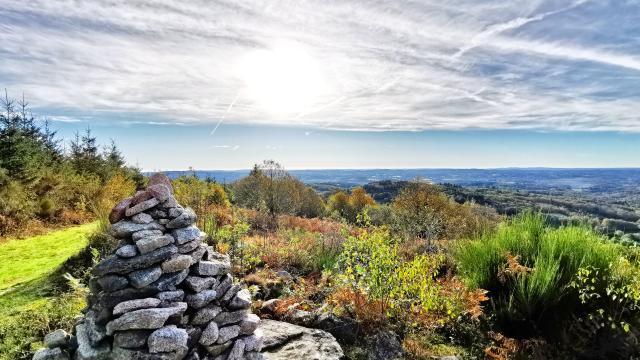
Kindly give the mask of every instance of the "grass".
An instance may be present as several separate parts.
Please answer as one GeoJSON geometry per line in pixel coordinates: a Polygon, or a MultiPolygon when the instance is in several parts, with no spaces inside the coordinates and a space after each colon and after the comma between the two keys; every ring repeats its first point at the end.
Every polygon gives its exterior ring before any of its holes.
{"type": "Polygon", "coordinates": [[[97,228],[98,222],[87,224],[56,231],[47,234],[24,239],[11,239],[0,244],[0,296],[8,292],[10,288],[38,279],[53,271],[71,256],[76,254],[88,244],[88,235],[97,228]]]}
{"type": "Polygon", "coordinates": [[[24,239],[15,239],[0,243],[0,359],[30,359],[33,351],[40,347],[43,336],[50,331],[60,327],[70,331],[75,316],[79,314],[84,305],[84,289],[77,287],[73,291],[60,293],[56,286],[61,280],[60,265],[88,245],[88,235],[98,228],[99,223],[95,222],[24,239]]]}
{"type": "Polygon", "coordinates": [[[455,255],[461,274],[471,286],[487,290],[498,322],[507,330],[513,330],[515,335],[534,335],[543,332],[548,325],[554,325],[557,329],[560,319],[575,315],[580,303],[576,293],[570,286],[580,268],[590,266],[606,272],[621,254],[618,246],[605,241],[588,227],[572,226],[556,229],[546,228],[544,215],[530,213],[526,213],[507,222],[495,232],[461,245],[455,255]]]}

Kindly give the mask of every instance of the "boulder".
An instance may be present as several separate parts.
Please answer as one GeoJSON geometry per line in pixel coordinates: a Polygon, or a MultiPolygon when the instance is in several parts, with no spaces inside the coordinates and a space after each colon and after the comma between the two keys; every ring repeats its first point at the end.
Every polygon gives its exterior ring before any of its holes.
{"type": "Polygon", "coordinates": [[[109,322],[106,326],[107,335],[113,335],[114,331],[119,331],[135,329],[157,329],[163,326],[169,317],[184,312],[185,307],[177,307],[163,308],[155,308],[138,310],[126,313],[120,317],[109,322]]]}
{"type": "Polygon", "coordinates": [[[249,314],[248,310],[242,309],[244,310],[239,310],[231,312],[221,312],[213,319],[219,326],[224,326],[230,324],[238,323],[244,319],[249,314]]]}
{"type": "Polygon", "coordinates": [[[138,253],[136,246],[132,245],[125,245],[116,250],[116,255],[123,258],[130,258],[136,256],[138,253]]]}
{"type": "Polygon", "coordinates": [[[70,360],[69,355],[59,347],[53,348],[43,348],[38,350],[33,356],[33,360],[70,360]]]}
{"type": "Polygon", "coordinates": [[[131,311],[140,309],[157,307],[160,304],[161,300],[156,298],[144,298],[142,299],[129,300],[118,304],[114,307],[113,311],[113,315],[120,315],[131,311]]]}
{"type": "Polygon", "coordinates": [[[218,306],[212,305],[199,309],[195,314],[191,320],[191,324],[196,325],[203,325],[208,323],[216,318],[220,313],[221,315],[222,309],[218,306]]]}
{"type": "MultiPolygon", "coordinates": [[[[187,242],[178,246],[178,252],[182,254],[186,253],[190,253],[195,250],[201,245],[201,241],[198,239],[196,240],[187,242]]],[[[198,259],[195,261],[199,261],[202,257],[206,251],[206,249],[201,249],[202,253],[200,254],[198,259]]]]}
{"type": "Polygon", "coordinates": [[[152,216],[148,214],[144,213],[138,213],[131,218],[132,221],[139,224],[146,224],[150,223],[154,220],[152,216]]]}
{"type": "Polygon", "coordinates": [[[125,216],[130,217],[137,214],[152,208],[159,204],[161,202],[157,199],[155,198],[151,198],[149,199],[141,202],[128,208],[125,212],[125,216]]]}
{"type": "Polygon", "coordinates": [[[94,347],[90,343],[85,324],[78,324],[76,327],[76,335],[78,346],[75,352],[74,360],[105,360],[109,359],[110,347],[108,343],[104,342],[99,345],[94,347]]]}
{"type": "Polygon", "coordinates": [[[136,288],[141,288],[146,286],[154,282],[159,279],[162,275],[162,271],[159,266],[155,266],[145,269],[131,272],[129,275],[129,279],[132,285],[136,288]]]}
{"type": "Polygon", "coordinates": [[[180,245],[200,238],[200,231],[197,227],[193,226],[188,226],[190,227],[186,227],[172,230],[171,234],[175,239],[177,244],[180,245]]]}
{"type": "Polygon", "coordinates": [[[149,330],[128,330],[126,331],[119,331],[115,333],[114,337],[113,346],[123,348],[141,348],[146,346],[148,337],[152,332],[149,330]]]}
{"type": "Polygon", "coordinates": [[[94,267],[93,273],[98,276],[102,276],[108,274],[125,274],[137,270],[143,269],[168,259],[177,252],[177,248],[173,245],[168,245],[145,254],[131,258],[125,259],[120,258],[116,255],[112,255],[103,260],[94,267]]]}
{"type": "Polygon", "coordinates": [[[248,309],[251,305],[251,295],[248,289],[243,289],[238,291],[228,304],[229,309],[248,309]]]}
{"type": "Polygon", "coordinates": [[[200,292],[207,289],[211,289],[214,285],[218,284],[216,278],[210,277],[188,276],[185,280],[185,286],[189,289],[195,292],[200,292]]]}
{"type": "Polygon", "coordinates": [[[161,230],[164,228],[156,222],[152,222],[147,224],[139,224],[129,221],[125,220],[121,220],[113,224],[110,231],[113,236],[117,238],[126,238],[132,235],[133,233],[144,230],[161,230]]]}
{"type": "Polygon", "coordinates": [[[164,274],[156,281],[149,286],[159,291],[171,291],[176,290],[176,286],[182,282],[189,274],[189,270],[187,269],[177,272],[164,274]]]}
{"type": "Polygon", "coordinates": [[[326,312],[319,315],[314,322],[313,327],[329,332],[337,339],[343,343],[353,344],[357,339],[360,333],[360,327],[358,322],[350,318],[343,317],[339,317],[330,312],[326,312]]]}
{"type": "Polygon", "coordinates": [[[58,329],[48,334],[44,338],[44,345],[48,348],[64,347],[67,346],[70,339],[70,335],[66,331],[62,329],[58,329]]]}
{"type": "Polygon", "coordinates": [[[126,277],[115,275],[108,275],[97,279],[97,284],[101,287],[103,291],[111,292],[125,288],[129,283],[126,277]]]}
{"type": "Polygon", "coordinates": [[[171,181],[165,174],[161,173],[156,173],[152,175],[149,178],[147,185],[149,187],[153,186],[157,184],[161,184],[165,185],[173,194],[173,187],[171,181]]]}
{"type": "Polygon", "coordinates": [[[172,210],[179,209],[180,213],[166,225],[166,228],[170,229],[183,228],[187,227],[195,223],[196,219],[196,213],[190,208],[185,209],[173,208],[169,211],[170,217],[172,214],[172,210]]]}
{"type": "Polygon", "coordinates": [[[188,336],[185,329],[178,328],[175,326],[166,326],[155,331],[149,335],[148,342],[149,353],[178,352],[189,350],[187,346],[188,336]]]}
{"type": "Polygon", "coordinates": [[[163,302],[179,302],[183,301],[184,297],[184,291],[182,290],[176,290],[172,291],[166,291],[160,292],[155,296],[163,302]]]}
{"type": "Polygon", "coordinates": [[[262,354],[265,360],[338,360],[344,357],[342,349],[333,336],[325,331],[307,328],[287,323],[271,320],[262,320],[259,330],[262,334],[263,348],[262,354]]]}
{"type": "Polygon", "coordinates": [[[125,214],[127,209],[131,204],[132,202],[132,198],[126,198],[118,203],[111,211],[109,215],[109,223],[114,224],[125,218],[125,214]]]}
{"type": "Polygon", "coordinates": [[[232,269],[229,263],[218,261],[201,261],[194,265],[192,269],[195,274],[206,276],[215,276],[227,274],[232,269]]]}
{"type": "Polygon", "coordinates": [[[199,343],[202,345],[206,346],[214,344],[217,340],[219,335],[219,330],[217,324],[214,322],[210,322],[207,326],[202,332],[199,339],[199,343]]]}
{"type": "Polygon", "coordinates": [[[144,238],[162,236],[163,232],[159,230],[151,229],[153,230],[143,230],[135,232],[131,234],[131,237],[134,242],[144,238]]]}
{"type": "Polygon", "coordinates": [[[250,314],[242,320],[239,325],[240,327],[240,333],[243,334],[253,334],[258,327],[260,323],[260,319],[257,315],[253,314],[250,314]]]}
{"type": "Polygon", "coordinates": [[[151,194],[146,191],[142,190],[136,192],[132,198],[131,206],[133,206],[150,199],[152,198],[151,194]]]}
{"type": "Polygon", "coordinates": [[[147,192],[156,199],[160,202],[164,202],[169,199],[172,195],[172,193],[169,187],[168,187],[164,184],[155,184],[147,187],[147,192]]]}
{"type": "Polygon", "coordinates": [[[198,293],[192,294],[186,296],[186,301],[189,306],[195,309],[199,309],[205,306],[211,302],[216,299],[216,295],[217,295],[215,290],[204,290],[198,293]]]}
{"type": "Polygon", "coordinates": [[[235,341],[233,346],[227,358],[227,360],[242,360],[243,358],[244,353],[245,349],[245,344],[243,340],[239,339],[235,341]]]}
{"type": "Polygon", "coordinates": [[[161,236],[146,237],[136,241],[136,246],[140,252],[140,254],[146,254],[152,251],[165,246],[173,243],[175,241],[171,235],[163,235],[161,236]]]}
{"type": "Polygon", "coordinates": [[[282,303],[282,300],[275,298],[277,299],[271,299],[263,302],[260,309],[261,311],[266,313],[273,314],[275,311],[278,305],[282,303]]]}
{"type": "Polygon", "coordinates": [[[167,260],[161,264],[162,271],[166,273],[181,271],[190,267],[192,263],[192,258],[188,255],[178,255],[168,260],[167,260]]]}
{"type": "Polygon", "coordinates": [[[151,354],[141,349],[126,349],[122,348],[114,347],[109,359],[112,360],[181,360],[185,359],[186,354],[185,350],[173,352],[159,353],[155,353],[151,354]]]}
{"type": "Polygon", "coordinates": [[[395,333],[388,331],[378,333],[374,338],[372,346],[369,350],[368,355],[368,359],[373,360],[403,360],[403,348],[395,333]]]}
{"type": "Polygon", "coordinates": [[[219,328],[218,333],[218,338],[216,341],[217,344],[222,344],[227,342],[239,336],[240,334],[240,327],[237,325],[231,325],[233,326],[228,326],[219,328]]]}
{"type": "Polygon", "coordinates": [[[112,292],[101,292],[97,297],[95,304],[93,306],[105,309],[110,310],[118,304],[124,301],[142,298],[151,297],[155,295],[158,291],[151,288],[144,287],[140,288],[127,287],[123,289],[112,292]]]}

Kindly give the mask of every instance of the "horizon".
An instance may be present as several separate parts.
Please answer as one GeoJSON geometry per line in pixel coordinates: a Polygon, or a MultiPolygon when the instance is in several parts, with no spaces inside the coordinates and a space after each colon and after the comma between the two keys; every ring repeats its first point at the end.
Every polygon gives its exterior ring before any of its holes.
{"type": "MultiPolygon", "coordinates": [[[[640,167],[636,166],[637,167],[481,167],[472,168],[460,167],[461,168],[452,167],[445,168],[435,167],[396,168],[312,168],[286,168],[287,171],[323,171],[360,170],[365,171],[388,170],[640,170],[640,167]]],[[[142,173],[169,172],[187,172],[194,171],[198,172],[229,171],[249,171],[253,168],[249,167],[247,168],[221,169],[206,168],[192,169],[166,169],[157,171],[142,169],[142,173]]]]}

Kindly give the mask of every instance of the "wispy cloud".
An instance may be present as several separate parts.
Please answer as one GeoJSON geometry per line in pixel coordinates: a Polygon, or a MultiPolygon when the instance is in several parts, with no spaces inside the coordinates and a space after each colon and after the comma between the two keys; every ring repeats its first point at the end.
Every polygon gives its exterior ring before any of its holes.
{"type": "Polygon", "coordinates": [[[86,120],[75,117],[65,116],[47,116],[43,118],[48,121],[55,122],[72,123],[76,123],[83,122],[86,120]]]}
{"type": "MultiPolygon", "coordinates": [[[[197,122],[211,122],[213,135],[221,122],[289,125],[322,128],[375,131],[478,128],[640,131],[640,33],[636,2],[629,0],[580,1],[562,0],[475,1],[465,0],[408,2],[391,0],[374,2],[359,0],[303,2],[271,1],[233,2],[229,1],[127,0],[78,2],[74,1],[0,1],[0,85],[22,93],[45,111],[102,114],[125,113],[154,114],[154,124],[197,122]],[[253,97],[237,67],[250,53],[275,47],[284,40],[299,45],[312,60],[323,87],[301,111],[288,115],[271,111],[253,97]]],[[[295,98],[299,89],[284,89],[295,98]]],[[[262,89],[263,96],[272,97],[268,89],[262,89]]]]}
{"type": "Polygon", "coordinates": [[[229,149],[233,151],[235,151],[239,149],[241,147],[238,145],[213,145],[212,148],[219,149],[229,149]]]}

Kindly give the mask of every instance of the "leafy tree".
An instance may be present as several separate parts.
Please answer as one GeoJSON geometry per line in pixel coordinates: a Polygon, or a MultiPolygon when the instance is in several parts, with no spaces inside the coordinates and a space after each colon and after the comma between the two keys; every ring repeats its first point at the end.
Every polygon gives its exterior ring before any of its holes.
{"type": "Polygon", "coordinates": [[[341,191],[338,191],[329,198],[328,204],[329,212],[332,213],[337,213],[340,217],[344,218],[348,218],[350,213],[349,204],[349,195],[341,191]]]}
{"type": "Polygon", "coordinates": [[[362,214],[366,207],[374,206],[375,202],[371,196],[361,187],[357,187],[352,190],[350,195],[340,191],[337,192],[329,198],[328,205],[328,209],[329,213],[334,213],[351,222],[355,222],[359,214],[362,214]]]}
{"type": "Polygon", "coordinates": [[[240,206],[266,212],[274,220],[278,214],[286,214],[313,217],[321,215],[324,206],[320,197],[316,192],[292,176],[278,163],[272,160],[268,160],[255,165],[248,176],[237,181],[234,185],[235,202],[240,206]]]}
{"type": "Polygon", "coordinates": [[[299,215],[309,218],[317,217],[321,216],[324,210],[324,203],[322,199],[315,190],[309,187],[302,190],[301,197],[301,202],[299,211],[299,215]]]}
{"type": "Polygon", "coordinates": [[[391,205],[393,212],[392,228],[406,238],[419,238],[425,240],[429,246],[432,240],[441,239],[453,239],[472,236],[486,231],[495,227],[498,219],[495,213],[472,203],[459,204],[442,192],[439,186],[416,181],[410,183],[400,192],[391,205]]]}

